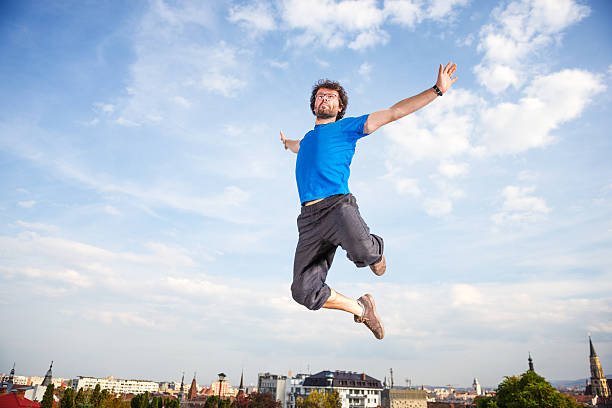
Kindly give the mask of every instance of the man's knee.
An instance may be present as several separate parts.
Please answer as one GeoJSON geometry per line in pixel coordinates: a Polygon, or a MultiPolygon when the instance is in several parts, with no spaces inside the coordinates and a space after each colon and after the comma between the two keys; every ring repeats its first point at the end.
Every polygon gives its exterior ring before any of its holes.
{"type": "Polygon", "coordinates": [[[311,285],[304,285],[304,282],[300,280],[294,280],[291,286],[292,298],[298,303],[304,306],[310,310],[317,310],[321,308],[331,293],[328,286],[323,283],[320,287],[316,288],[311,285]]]}

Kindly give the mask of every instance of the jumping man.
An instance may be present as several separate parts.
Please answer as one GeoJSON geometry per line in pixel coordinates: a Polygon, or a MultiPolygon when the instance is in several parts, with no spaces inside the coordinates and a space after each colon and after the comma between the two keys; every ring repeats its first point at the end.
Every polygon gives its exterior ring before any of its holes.
{"type": "Polygon", "coordinates": [[[419,94],[403,100],[386,109],[358,117],[343,118],[347,108],[348,98],[342,86],[337,81],[319,80],[312,89],[310,107],[316,118],[315,127],[300,140],[287,139],[281,130],[281,141],[285,148],[297,153],[296,168],[296,179],[302,209],[297,220],[299,235],[294,261],[292,296],[299,303],[312,310],[323,308],[343,310],[354,315],[354,321],[365,324],[379,340],[384,337],[384,327],[376,312],[374,300],[368,293],[356,300],[344,296],[328,286],[325,281],[337,247],[341,246],[346,252],[348,258],[358,267],[369,266],[376,276],[384,275],[386,268],[383,239],[376,235],[372,234],[360,215],[355,197],[349,192],[348,183],[351,162],[354,155],[357,140],[372,133],[382,126],[399,119],[422,108],[447,91],[457,78],[452,78],[456,70],[456,64],[449,63],[444,67],[440,64],[436,85],[419,94]]]}

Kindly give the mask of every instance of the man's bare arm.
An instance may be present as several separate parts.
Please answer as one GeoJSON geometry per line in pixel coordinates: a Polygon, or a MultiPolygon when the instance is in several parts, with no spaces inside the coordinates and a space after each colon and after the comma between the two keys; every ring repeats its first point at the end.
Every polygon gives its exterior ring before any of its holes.
{"type": "MultiPolygon", "coordinates": [[[[434,89],[430,88],[416,95],[398,102],[391,107],[387,109],[375,112],[369,115],[364,127],[364,133],[368,134],[372,133],[382,126],[399,119],[420,109],[428,104],[438,96],[434,89]]],[[[444,67],[440,64],[436,85],[442,93],[445,93],[458,78],[451,78],[454,74],[456,70],[456,64],[449,63],[444,67]]]]}
{"type": "Polygon", "coordinates": [[[295,153],[298,153],[300,146],[300,140],[294,140],[285,138],[283,131],[281,129],[280,134],[281,138],[281,142],[282,142],[286,151],[288,149],[295,153]]]}

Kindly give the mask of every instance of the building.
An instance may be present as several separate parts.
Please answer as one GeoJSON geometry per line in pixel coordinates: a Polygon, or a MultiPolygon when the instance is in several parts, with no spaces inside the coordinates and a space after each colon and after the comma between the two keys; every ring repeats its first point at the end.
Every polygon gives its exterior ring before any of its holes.
{"type": "Polygon", "coordinates": [[[296,408],[297,400],[299,398],[304,398],[307,396],[306,392],[303,387],[304,380],[311,375],[309,374],[298,374],[293,377],[287,378],[286,382],[285,395],[285,404],[282,406],[285,408],[296,408]]]}
{"type": "Polygon", "coordinates": [[[220,382],[216,381],[211,384],[210,393],[212,395],[217,396],[221,395],[222,397],[226,397],[231,395],[229,389],[229,385],[228,381],[224,381],[220,382]]]}
{"type": "Polygon", "coordinates": [[[599,359],[592,343],[590,335],[589,336],[590,355],[589,358],[590,362],[591,382],[587,382],[585,393],[587,395],[599,396],[605,403],[610,403],[612,406],[612,401],[611,396],[612,392],[610,388],[611,386],[604,374],[604,372],[599,359]]]}
{"type": "Polygon", "coordinates": [[[194,372],[194,376],[187,396],[187,400],[191,401],[192,400],[197,396],[198,390],[198,389],[196,381],[196,375],[194,372]]]}
{"type": "Polygon", "coordinates": [[[287,376],[283,376],[267,373],[258,373],[258,393],[271,393],[275,398],[277,400],[281,402],[283,407],[286,407],[286,386],[287,376]]]}
{"type": "Polygon", "coordinates": [[[72,387],[77,392],[81,387],[84,391],[95,388],[99,384],[102,390],[106,389],[112,394],[141,394],[146,392],[153,393],[159,392],[159,384],[156,382],[146,380],[122,379],[116,379],[112,377],[100,378],[79,376],[73,380],[72,387]]]}
{"type": "Polygon", "coordinates": [[[40,404],[36,402],[30,400],[24,397],[22,392],[13,392],[5,394],[0,394],[0,407],[5,408],[39,408],[40,404]]]}
{"type": "Polygon", "coordinates": [[[337,391],[340,396],[342,404],[342,408],[375,408],[381,404],[381,394],[383,387],[380,381],[363,373],[340,371],[323,371],[310,376],[305,379],[302,387],[306,396],[315,389],[321,392],[330,392],[337,391]]]}
{"type": "Polygon", "coordinates": [[[424,390],[418,390],[404,389],[391,388],[382,390],[381,403],[382,408],[427,408],[427,392],[424,390]]]}
{"type": "Polygon", "coordinates": [[[29,400],[38,402],[42,402],[43,397],[46,390],[48,386],[52,384],[52,369],[53,361],[51,361],[51,364],[44,378],[40,384],[34,385],[32,389],[26,391],[24,395],[29,400]]]}
{"type": "Polygon", "coordinates": [[[483,395],[481,386],[478,381],[477,378],[474,378],[474,383],[473,381],[472,389],[474,393],[475,394],[479,396],[483,395]]]}

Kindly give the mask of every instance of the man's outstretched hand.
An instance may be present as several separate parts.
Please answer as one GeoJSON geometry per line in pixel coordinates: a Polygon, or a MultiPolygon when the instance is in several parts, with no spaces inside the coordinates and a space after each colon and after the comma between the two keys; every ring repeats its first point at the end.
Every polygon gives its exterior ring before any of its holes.
{"type": "Polygon", "coordinates": [[[455,73],[457,68],[456,64],[452,64],[449,62],[444,68],[442,64],[440,64],[439,69],[438,76],[436,84],[442,93],[445,93],[458,78],[457,77],[453,78],[452,77],[455,73]]]}
{"type": "Polygon", "coordinates": [[[288,149],[295,153],[299,152],[299,144],[300,146],[299,140],[297,140],[287,139],[284,135],[284,134],[282,130],[280,130],[280,138],[286,151],[288,149]]]}

